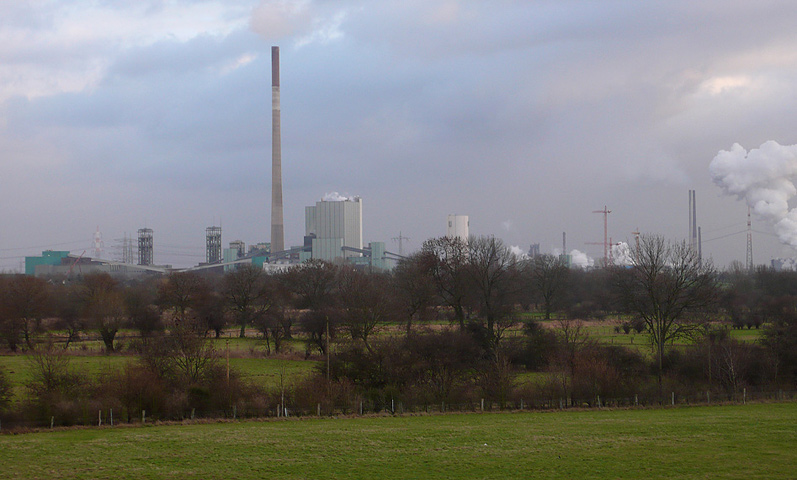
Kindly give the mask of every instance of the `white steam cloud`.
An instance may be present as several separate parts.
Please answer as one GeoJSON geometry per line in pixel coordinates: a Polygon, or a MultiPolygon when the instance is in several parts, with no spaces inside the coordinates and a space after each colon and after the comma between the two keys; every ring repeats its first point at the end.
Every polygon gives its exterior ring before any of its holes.
{"type": "Polygon", "coordinates": [[[631,256],[631,252],[630,248],[628,244],[624,242],[619,243],[611,246],[611,251],[613,262],[616,265],[627,266],[632,264],[631,256]]]}
{"type": "Polygon", "coordinates": [[[713,180],[727,195],[734,195],[740,199],[744,199],[753,212],[774,224],[775,231],[781,242],[797,248],[797,209],[790,208],[788,201],[797,194],[794,181],[797,176],[797,145],[783,146],[774,141],[769,141],[748,152],[738,144],[734,144],[729,151],[720,151],[711,162],[709,169],[713,180]]]}
{"type": "Polygon", "coordinates": [[[509,249],[512,254],[519,260],[524,260],[529,258],[528,254],[520,247],[518,246],[512,245],[509,249]]]}
{"type": "Polygon", "coordinates": [[[322,197],[322,201],[353,201],[355,197],[346,196],[342,195],[337,192],[329,192],[322,197]]]}
{"type": "Polygon", "coordinates": [[[571,260],[571,264],[573,267],[584,268],[593,267],[595,262],[594,263],[594,259],[590,258],[587,254],[576,249],[570,251],[571,260]]]}

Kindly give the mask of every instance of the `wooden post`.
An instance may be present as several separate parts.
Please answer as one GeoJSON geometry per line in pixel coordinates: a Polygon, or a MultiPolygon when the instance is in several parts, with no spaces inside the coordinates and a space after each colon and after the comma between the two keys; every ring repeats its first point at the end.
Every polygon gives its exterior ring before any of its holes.
{"type": "Polygon", "coordinates": [[[482,397],[481,402],[481,406],[480,408],[483,413],[484,409],[484,400],[482,397]]]}
{"type": "Polygon", "coordinates": [[[110,412],[110,416],[109,414],[110,420],[110,426],[114,426],[113,415],[113,411],[111,407],[110,412]]]}
{"type": "Polygon", "coordinates": [[[317,405],[317,416],[321,417],[321,405],[319,402],[317,405]]]}
{"type": "Polygon", "coordinates": [[[146,411],[144,410],[142,410],[142,425],[145,424],[146,411]]]}
{"type": "Polygon", "coordinates": [[[710,391],[708,391],[706,392],[707,396],[707,403],[711,404],[710,395],[710,391]]]}
{"type": "Polygon", "coordinates": [[[520,408],[522,411],[524,408],[524,403],[523,399],[521,399],[520,408]]]}
{"type": "Polygon", "coordinates": [[[54,425],[54,416],[51,416],[50,428],[52,429],[54,425]]]}
{"type": "Polygon", "coordinates": [[[743,404],[746,404],[746,388],[744,388],[743,391],[743,404]]]}
{"type": "Polygon", "coordinates": [[[363,414],[363,403],[364,402],[360,401],[359,408],[359,413],[361,417],[363,414]]]}
{"type": "Polygon", "coordinates": [[[98,412],[98,426],[101,426],[102,424],[102,413],[100,409],[98,412]]]}
{"type": "Polygon", "coordinates": [[[671,405],[674,406],[675,404],[675,399],[674,392],[675,391],[671,392],[671,405]]]}
{"type": "Polygon", "coordinates": [[[192,408],[191,415],[191,419],[192,421],[195,417],[195,408],[192,408]]]}
{"type": "Polygon", "coordinates": [[[637,406],[638,406],[638,394],[635,394],[634,401],[634,405],[637,406]]]}
{"type": "Polygon", "coordinates": [[[236,419],[237,419],[237,406],[235,405],[233,405],[233,418],[236,419]]]}

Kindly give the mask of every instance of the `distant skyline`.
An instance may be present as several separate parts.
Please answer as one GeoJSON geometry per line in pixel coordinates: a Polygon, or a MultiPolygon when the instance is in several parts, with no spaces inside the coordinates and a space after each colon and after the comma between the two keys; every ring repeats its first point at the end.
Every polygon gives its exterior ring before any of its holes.
{"type": "MultiPolygon", "coordinates": [[[[685,241],[688,233],[688,190],[695,189],[704,256],[722,268],[734,260],[745,262],[747,205],[713,183],[708,164],[737,143],[749,152],[772,140],[784,146],[797,144],[797,4],[791,1],[519,1],[389,0],[215,1],[109,0],[100,2],[0,2],[0,271],[19,270],[23,257],[49,249],[92,253],[94,233],[99,226],[108,259],[117,240],[145,227],[154,229],[155,263],[182,267],[204,261],[205,227],[221,224],[224,245],[239,239],[251,244],[270,241],[271,107],[270,49],[279,45],[281,60],[282,155],[285,244],[300,245],[304,231],[304,208],[331,192],[363,198],[363,242],[382,241],[394,252],[401,231],[405,253],[418,249],[426,238],[445,235],[447,214],[468,214],[472,235],[493,235],[524,251],[537,242],[545,254],[561,248],[562,232],[567,232],[568,248],[597,260],[602,254],[603,216],[591,212],[608,207],[611,240],[633,242],[633,230],[685,241]]],[[[797,257],[794,249],[779,243],[772,217],[753,215],[755,264],[768,264],[772,257],[797,257]]]]}

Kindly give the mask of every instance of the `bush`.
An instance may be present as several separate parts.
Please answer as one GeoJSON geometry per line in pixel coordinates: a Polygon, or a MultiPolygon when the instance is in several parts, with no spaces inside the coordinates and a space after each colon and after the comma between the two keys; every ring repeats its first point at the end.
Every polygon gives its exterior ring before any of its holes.
{"type": "Polygon", "coordinates": [[[13,394],[13,388],[9,380],[4,368],[0,367],[0,413],[7,409],[10,405],[13,394]]]}

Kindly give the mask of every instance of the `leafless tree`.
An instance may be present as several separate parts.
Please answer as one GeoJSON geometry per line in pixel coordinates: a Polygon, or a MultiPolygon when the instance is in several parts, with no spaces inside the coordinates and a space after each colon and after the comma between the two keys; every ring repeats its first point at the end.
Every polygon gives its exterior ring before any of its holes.
{"type": "Polygon", "coordinates": [[[293,295],[297,308],[319,311],[329,307],[333,302],[333,292],[336,286],[337,267],[331,263],[319,260],[310,260],[294,267],[280,275],[281,282],[287,287],[289,294],[293,295]]]}
{"type": "Polygon", "coordinates": [[[369,273],[347,266],[339,269],[339,291],[343,325],[354,340],[362,340],[366,348],[371,351],[369,337],[379,325],[392,317],[393,311],[388,292],[388,285],[389,279],[385,273],[369,273]]]}
{"type": "Polygon", "coordinates": [[[468,261],[466,272],[470,294],[469,299],[478,314],[478,318],[486,334],[486,349],[493,354],[498,353],[498,345],[506,329],[515,323],[514,313],[521,289],[521,279],[518,259],[500,240],[493,237],[480,237],[470,239],[468,261]]]}
{"type": "Polygon", "coordinates": [[[169,275],[160,285],[158,289],[158,297],[157,301],[163,311],[170,313],[172,325],[191,329],[203,335],[208,331],[208,325],[200,316],[200,308],[206,306],[211,294],[210,286],[205,278],[194,272],[176,272],[169,275]]]}
{"type": "Polygon", "coordinates": [[[428,317],[435,303],[435,290],[434,283],[431,273],[435,260],[428,252],[420,252],[400,261],[393,271],[392,280],[395,301],[399,310],[403,312],[406,323],[406,331],[409,336],[411,332],[413,323],[428,317]]]}
{"type": "Polygon", "coordinates": [[[106,347],[106,352],[110,353],[114,351],[114,340],[117,333],[126,323],[126,313],[123,295],[116,280],[106,273],[93,273],[85,276],[81,285],[79,294],[81,298],[83,307],[83,313],[100,335],[106,347]]]}
{"type": "Polygon", "coordinates": [[[658,379],[661,386],[663,356],[667,342],[700,332],[699,313],[714,304],[718,293],[715,270],[709,262],[702,262],[695,251],[684,242],[678,243],[669,242],[660,236],[643,235],[640,239],[639,246],[631,251],[631,269],[615,268],[617,292],[629,310],[644,320],[655,349],[658,379]]]}
{"type": "Polygon", "coordinates": [[[15,351],[20,340],[24,341],[26,348],[33,349],[33,337],[41,330],[43,318],[49,313],[51,300],[47,283],[39,278],[26,275],[16,275],[7,280],[0,294],[0,326],[4,337],[11,350],[15,351]]]}
{"type": "Polygon", "coordinates": [[[565,264],[558,258],[552,255],[538,255],[529,261],[526,265],[524,271],[532,295],[542,301],[545,318],[550,319],[553,312],[564,296],[567,287],[569,275],[569,270],[565,264]]]}
{"type": "Polygon", "coordinates": [[[441,237],[425,241],[421,250],[433,260],[431,272],[437,292],[443,303],[452,309],[455,321],[459,324],[460,329],[465,329],[465,313],[468,290],[468,279],[467,275],[468,261],[468,242],[459,238],[441,237]]]}
{"type": "Polygon", "coordinates": [[[246,265],[233,272],[226,274],[222,281],[222,291],[226,301],[240,327],[240,337],[244,339],[246,327],[257,317],[266,313],[273,306],[274,298],[271,291],[269,279],[263,270],[251,265],[246,265]]]}

